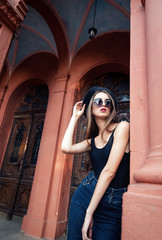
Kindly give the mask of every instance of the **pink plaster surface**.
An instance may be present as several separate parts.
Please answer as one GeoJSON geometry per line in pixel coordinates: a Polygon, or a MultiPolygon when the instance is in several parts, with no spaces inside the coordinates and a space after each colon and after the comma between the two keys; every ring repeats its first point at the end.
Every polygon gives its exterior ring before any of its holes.
{"type": "Polygon", "coordinates": [[[122,240],[140,240],[138,239],[147,240],[160,240],[162,236],[162,224],[161,226],[162,220],[162,185],[144,184],[131,185],[128,192],[124,196],[123,210],[122,225],[122,240]]]}
{"type": "Polygon", "coordinates": [[[131,177],[131,183],[126,194],[124,194],[123,203],[122,228],[122,240],[154,240],[152,239],[158,240],[162,239],[162,137],[160,129],[162,128],[162,124],[161,120],[162,116],[162,101],[158,101],[161,99],[162,80],[161,82],[162,74],[161,62],[162,54],[162,24],[161,19],[162,3],[160,0],[156,1],[148,0],[146,2],[146,7],[144,8],[140,0],[131,0],[131,64],[130,68],[131,72],[130,83],[131,87],[130,91],[131,97],[131,177]]]}
{"type": "Polygon", "coordinates": [[[148,153],[149,143],[149,125],[148,121],[149,117],[148,112],[147,79],[146,72],[146,55],[145,22],[145,12],[140,0],[131,1],[131,41],[130,58],[131,56],[130,63],[130,136],[131,158],[131,183],[134,182],[133,176],[134,172],[143,166],[145,160],[148,153]]]}
{"type": "Polygon", "coordinates": [[[162,58],[162,23],[161,18],[162,6],[162,2],[159,0],[155,1],[147,0],[146,9],[146,22],[147,54],[148,55],[147,64],[148,87],[149,99],[148,98],[150,116],[149,120],[150,126],[150,152],[156,153],[160,154],[162,159],[162,134],[159,132],[162,128],[162,120],[161,122],[162,114],[162,103],[161,98],[162,80],[161,82],[162,76],[161,60],[162,58]]]}
{"type": "MultiPolygon", "coordinates": [[[[145,150],[147,154],[144,160],[145,161],[142,168],[135,172],[134,178],[138,182],[146,182],[153,183],[162,184],[162,176],[161,178],[162,166],[161,162],[162,156],[162,135],[160,131],[162,128],[162,111],[159,110],[162,109],[161,93],[162,85],[162,72],[161,63],[160,59],[162,58],[162,24],[161,20],[162,2],[159,0],[155,2],[155,1],[148,0],[145,8],[139,8],[140,4],[140,1],[132,1],[132,41],[131,56],[132,54],[131,68],[132,76],[131,81],[135,80],[137,88],[136,89],[140,94],[140,89],[139,78],[142,83],[146,92],[145,97],[146,103],[145,105],[143,101],[143,106],[146,105],[147,109],[142,108],[143,114],[147,112],[147,119],[141,119],[142,113],[139,105],[137,103],[137,111],[135,105],[132,100],[131,105],[132,118],[131,120],[132,126],[135,126],[135,123],[140,123],[141,127],[139,129],[139,124],[137,130],[132,133],[132,139],[135,141],[132,145],[132,151],[134,147],[137,152],[140,152],[142,150],[142,146],[146,145],[145,150]],[[139,77],[135,75],[138,78],[134,80],[133,75],[134,71],[137,72],[136,67],[140,69],[141,65],[138,64],[142,62],[138,59],[145,58],[141,55],[145,54],[147,57],[145,62],[142,66],[144,67],[142,71],[146,72],[147,78],[147,82],[146,82],[143,74],[139,77]],[[137,26],[138,24],[141,29],[143,28],[143,34],[141,33],[138,41],[135,41],[134,34],[138,33],[139,29],[137,26]],[[145,45],[142,44],[140,45],[142,39],[146,38],[145,39],[145,45]],[[139,50],[143,54],[136,56],[139,50]],[[155,37],[157,32],[159,37],[155,37]],[[141,19],[144,20],[141,25],[141,19]],[[145,51],[146,47],[147,56],[145,51]],[[136,62],[136,66],[133,63],[136,62]],[[138,134],[144,134],[141,136],[138,134]]],[[[138,101],[138,97],[133,99],[138,101]]],[[[136,85],[132,83],[133,87],[136,85]]],[[[134,93],[136,91],[132,88],[134,93]]],[[[142,101],[144,99],[139,99],[142,101]]]]}

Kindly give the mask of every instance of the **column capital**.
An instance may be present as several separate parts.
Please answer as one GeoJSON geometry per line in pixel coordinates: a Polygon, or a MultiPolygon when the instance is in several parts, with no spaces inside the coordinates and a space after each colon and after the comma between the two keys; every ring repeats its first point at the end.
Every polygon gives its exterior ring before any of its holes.
{"type": "Polygon", "coordinates": [[[54,81],[52,82],[51,80],[50,90],[52,90],[52,93],[56,94],[57,93],[64,93],[66,92],[66,88],[68,80],[69,80],[70,76],[67,72],[66,74],[59,74],[55,75],[54,79],[53,79],[54,81]]]}
{"type": "Polygon", "coordinates": [[[64,73],[66,74],[56,74],[55,79],[55,81],[68,81],[70,77],[69,73],[64,73]]]}
{"type": "Polygon", "coordinates": [[[9,87],[5,85],[4,87],[0,87],[0,109],[2,104],[7,88],[9,87]]]}
{"type": "Polygon", "coordinates": [[[2,22],[13,31],[14,31],[18,28],[20,24],[24,19],[25,15],[26,17],[27,10],[28,10],[26,5],[23,0],[20,0],[16,6],[12,6],[10,2],[5,0],[0,0],[0,17],[2,22]]]}

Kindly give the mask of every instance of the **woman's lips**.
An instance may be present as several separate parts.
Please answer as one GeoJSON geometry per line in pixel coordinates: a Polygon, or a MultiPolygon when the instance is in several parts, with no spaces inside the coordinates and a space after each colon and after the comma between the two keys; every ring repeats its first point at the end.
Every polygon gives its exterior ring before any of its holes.
{"type": "Polygon", "coordinates": [[[106,108],[101,108],[100,111],[102,112],[106,112],[106,108]]]}

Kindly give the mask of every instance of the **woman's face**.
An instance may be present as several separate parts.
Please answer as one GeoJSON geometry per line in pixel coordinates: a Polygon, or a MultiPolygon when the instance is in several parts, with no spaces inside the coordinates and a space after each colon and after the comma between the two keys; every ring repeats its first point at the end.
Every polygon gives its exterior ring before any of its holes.
{"type": "Polygon", "coordinates": [[[107,94],[104,92],[100,92],[96,94],[93,101],[92,106],[92,113],[94,117],[98,117],[106,119],[110,114],[111,112],[111,101],[107,94]]]}

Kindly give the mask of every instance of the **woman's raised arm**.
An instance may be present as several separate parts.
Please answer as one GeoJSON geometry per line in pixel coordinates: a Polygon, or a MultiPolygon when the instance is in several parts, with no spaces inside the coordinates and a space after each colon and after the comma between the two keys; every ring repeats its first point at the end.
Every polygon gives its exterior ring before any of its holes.
{"type": "Polygon", "coordinates": [[[83,101],[79,101],[81,102],[78,102],[74,105],[73,112],[72,116],[66,131],[62,142],[61,149],[63,153],[74,154],[81,153],[85,152],[90,151],[91,147],[89,143],[85,140],[79,143],[73,144],[73,136],[76,125],[78,120],[82,115],[84,113],[85,105],[82,105],[83,101]]]}

